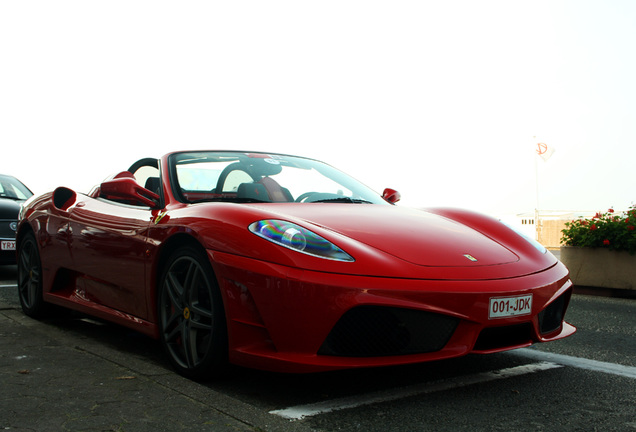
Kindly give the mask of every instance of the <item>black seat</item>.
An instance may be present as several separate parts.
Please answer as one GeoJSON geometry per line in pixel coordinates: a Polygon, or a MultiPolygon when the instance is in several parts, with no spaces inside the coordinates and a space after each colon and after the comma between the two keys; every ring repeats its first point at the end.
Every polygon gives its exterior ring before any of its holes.
{"type": "Polygon", "coordinates": [[[272,202],[292,202],[294,201],[292,196],[288,189],[281,187],[273,178],[269,177],[265,177],[257,182],[261,184],[265,187],[266,191],[272,202]]]}
{"type": "Polygon", "coordinates": [[[145,183],[145,189],[147,189],[159,195],[160,193],[160,185],[161,185],[159,177],[148,177],[145,183]]]}
{"type": "Polygon", "coordinates": [[[265,202],[271,202],[265,186],[259,183],[241,183],[237,190],[237,198],[242,199],[252,199],[265,202]]]}

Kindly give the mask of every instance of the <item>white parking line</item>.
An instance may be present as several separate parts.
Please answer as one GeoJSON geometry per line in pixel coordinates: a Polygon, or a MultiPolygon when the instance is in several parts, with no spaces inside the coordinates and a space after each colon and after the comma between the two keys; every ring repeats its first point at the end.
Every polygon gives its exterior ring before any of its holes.
{"type": "Polygon", "coordinates": [[[540,351],[528,348],[524,348],[513,351],[512,353],[517,354],[530,359],[542,361],[547,361],[557,363],[561,365],[611,374],[636,379],[636,367],[622,365],[581,358],[558,354],[540,351]]]}
{"type": "Polygon", "coordinates": [[[559,364],[548,362],[541,362],[493,371],[458,377],[447,380],[442,380],[430,383],[422,383],[396,389],[391,389],[359,395],[292,407],[270,411],[270,413],[291,420],[299,420],[310,416],[377,403],[395,400],[417,395],[438,392],[480,383],[522,375],[555,368],[563,367],[559,364]]]}

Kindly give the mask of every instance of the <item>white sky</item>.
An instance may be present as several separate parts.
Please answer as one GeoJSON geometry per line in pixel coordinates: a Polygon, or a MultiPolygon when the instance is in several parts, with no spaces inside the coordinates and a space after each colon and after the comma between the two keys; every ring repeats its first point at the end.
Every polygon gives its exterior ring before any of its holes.
{"type": "Polygon", "coordinates": [[[239,149],[290,153],[321,159],[353,175],[379,192],[386,186],[401,190],[403,206],[461,206],[497,214],[530,211],[535,207],[535,160],[533,135],[557,149],[549,162],[538,161],[541,210],[586,210],[625,209],[636,200],[636,1],[345,1],[95,1],[0,1],[0,172],[17,176],[38,194],[62,185],[85,192],[110,174],[123,170],[140,157],[158,157],[172,150],[239,149]]]}

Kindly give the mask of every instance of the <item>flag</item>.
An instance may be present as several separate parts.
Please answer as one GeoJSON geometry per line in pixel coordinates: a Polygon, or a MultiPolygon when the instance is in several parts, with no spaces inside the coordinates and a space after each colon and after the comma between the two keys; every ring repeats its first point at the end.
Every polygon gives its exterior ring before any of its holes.
{"type": "Polygon", "coordinates": [[[554,147],[545,143],[540,142],[536,144],[536,151],[537,155],[541,157],[544,161],[548,161],[555,151],[554,147]]]}

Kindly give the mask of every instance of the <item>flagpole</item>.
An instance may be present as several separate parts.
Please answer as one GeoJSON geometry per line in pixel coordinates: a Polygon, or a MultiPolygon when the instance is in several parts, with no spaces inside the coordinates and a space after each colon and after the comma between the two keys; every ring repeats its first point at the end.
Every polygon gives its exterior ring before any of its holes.
{"type": "MultiPolygon", "coordinates": [[[[535,155],[535,181],[536,185],[535,196],[535,238],[538,242],[539,238],[539,231],[540,203],[539,199],[540,195],[540,188],[539,173],[537,157],[535,155]]],[[[543,142],[537,142],[536,136],[532,136],[535,142],[537,155],[542,158],[544,162],[547,162],[555,151],[554,147],[543,142]]]]}
{"type": "MultiPolygon", "coordinates": [[[[539,241],[539,230],[538,226],[539,222],[539,180],[537,155],[534,156],[535,176],[535,210],[534,214],[535,234],[535,240],[539,241]]],[[[533,136],[533,140],[535,145],[537,144],[536,140],[536,136],[533,136]]]]}

